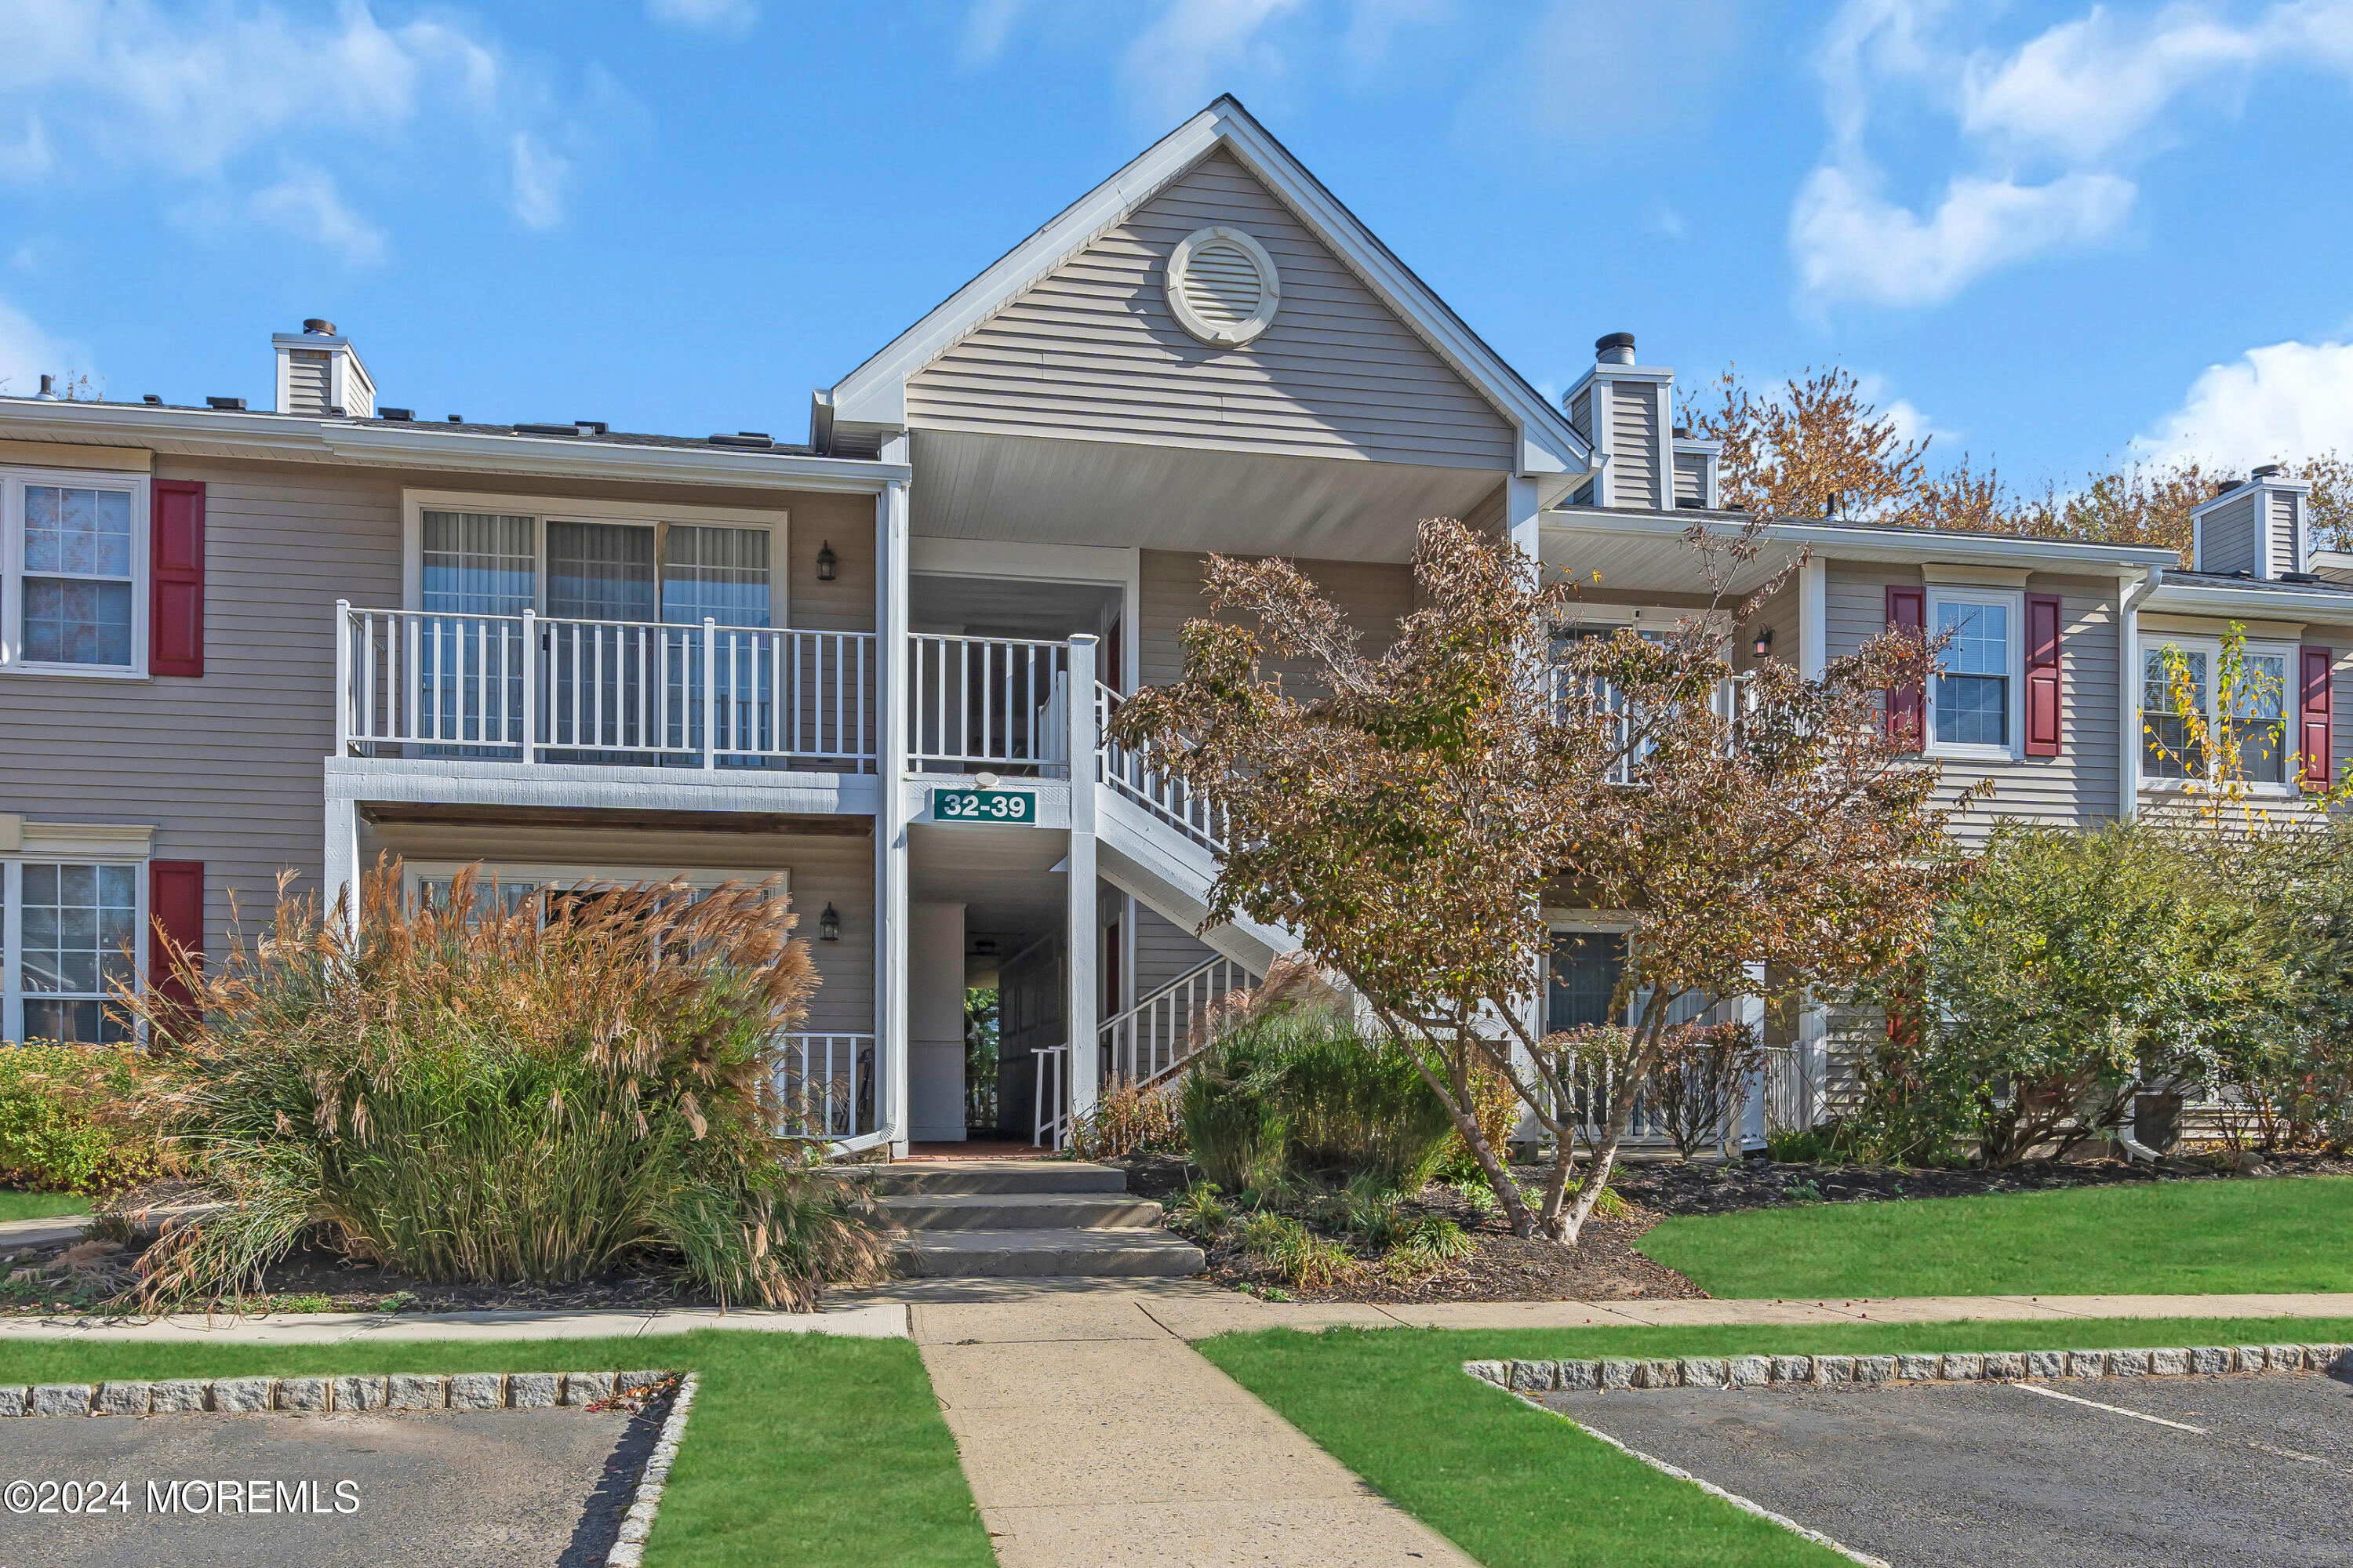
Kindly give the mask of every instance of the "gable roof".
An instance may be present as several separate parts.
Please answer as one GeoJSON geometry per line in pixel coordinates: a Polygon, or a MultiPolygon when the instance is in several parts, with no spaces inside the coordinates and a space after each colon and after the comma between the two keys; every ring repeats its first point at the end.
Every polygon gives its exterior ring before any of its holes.
{"type": "Polygon", "coordinates": [[[906,383],[935,358],[1106,230],[1124,220],[1215,150],[1223,147],[1271,189],[1388,308],[1514,426],[1518,435],[1517,472],[1584,475],[1593,468],[1589,446],[1559,411],[1513,369],[1229,95],[1221,97],[1073,204],[818,397],[836,422],[903,428],[906,383]]]}

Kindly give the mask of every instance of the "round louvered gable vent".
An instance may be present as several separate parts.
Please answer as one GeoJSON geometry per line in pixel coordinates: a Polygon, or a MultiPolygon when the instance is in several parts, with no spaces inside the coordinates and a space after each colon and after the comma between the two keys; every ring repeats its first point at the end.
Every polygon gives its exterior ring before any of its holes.
{"type": "Polygon", "coordinates": [[[1179,243],[1169,260],[1166,293],[1171,311],[1187,331],[1205,342],[1234,347],[1250,342],[1271,324],[1280,300],[1279,280],[1271,259],[1252,237],[1237,229],[1215,228],[1198,231],[1179,243]]]}

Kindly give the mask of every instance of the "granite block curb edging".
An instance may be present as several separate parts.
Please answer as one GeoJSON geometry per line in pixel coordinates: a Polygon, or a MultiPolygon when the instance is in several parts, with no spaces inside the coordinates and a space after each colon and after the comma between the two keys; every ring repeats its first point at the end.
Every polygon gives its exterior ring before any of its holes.
{"type": "Polygon", "coordinates": [[[671,1467],[683,1437],[688,1414],[700,1385],[698,1376],[688,1372],[680,1383],[664,1422],[640,1477],[631,1504],[619,1527],[615,1542],[607,1558],[607,1568],[641,1568],[643,1554],[671,1467]]]}
{"type": "Polygon", "coordinates": [[[415,1412],[587,1407],[658,1388],[681,1375],[674,1372],[634,1371],[557,1373],[542,1372],[266,1377],[0,1385],[0,1418],[40,1416],[146,1416],[179,1414],[316,1414],[375,1411],[415,1412]]]}
{"type": "Polygon", "coordinates": [[[1518,1394],[1681,1388],[1734,1389],[1769,1386],[1867,1386],[1889,1383],[2247,1374],[2281,1372],[2319,1372],[2353,1377],[2353,1344],[2319,1343],[2108,1350],[1869,1355],[1745,1355],[1671,1359],[1604,1358],[1557,1361],[1490,1360],[1463,1362],[1466,1374],[1518,1394]]]}

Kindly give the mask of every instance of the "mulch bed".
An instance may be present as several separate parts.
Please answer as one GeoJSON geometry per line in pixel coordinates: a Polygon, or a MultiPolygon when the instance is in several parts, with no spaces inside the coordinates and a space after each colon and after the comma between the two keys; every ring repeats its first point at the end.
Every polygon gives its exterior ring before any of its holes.
{"type": "MultiPolygon", "coordinates": [[[[1408,1215],[1440,1214],[1456,1221],[1473,1242],[1472,1255],[1416,1280],[1391,1280],[1372,1268],[1324,1290],[1300,1290],[1230,1244],[1209,1247],[1208,1279],[1240,1290],[1300,1300],[1395,1305],[1567,1299],[1619,1300],[1705,1298],[1704,1290],[1637,1250],[1640,1236],[1670,1214],[1714,1214],[1807,1202],[1899,1201],[2184,1180],[2243,1180],[2274,1175],[2353,1175],[2353,1159],[2318,1155],[2266,1155],[2258,1172],[2239,1169],[2236,1156],[2168,1160],[2161,1171],[2109,1160],[2024,1162],[2000,1171],[1926,1170],[1743,1160],[1727,1163],[1663,1160],[1620,1167],[1610,1183],[1632,1210],[1625,1219],[1589,1221],[1576,1249],[1513,1235],[1501,1213],[1482,1217],[1453,1191],[1434,1185],[1403,1206],[1408,1215]]],[[[1127,1171],[1131,1192],[1168,1202],[1200,1174],[1179,1156],[1135,1154],[1103,1161],[1127,1171]]],[[[1525,1187],[1540,1192],[1544,1173],[1533,1167],[1514,1168],[1525,1187]]]]}

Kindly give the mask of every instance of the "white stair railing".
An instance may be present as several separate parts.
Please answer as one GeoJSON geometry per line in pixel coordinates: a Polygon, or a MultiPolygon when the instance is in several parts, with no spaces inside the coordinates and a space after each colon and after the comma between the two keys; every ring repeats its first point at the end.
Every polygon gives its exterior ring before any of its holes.
{"type": "Polygon", "coordinates": [[[778,1035],[773,1085],[778,1102],[779,1131],[789,1136],[821,1137],[836,1140],[865,1137],[876,1131],[877,1092],[875,1037],[872,1033],[793,1033],[778,1035]]]}
{"type": "Polygon", "coordinates": [[[1033,1145],[1056,1150],[1067,1147],[1069,1137],[1068,1061],[1070,1049],[1066,1044],[1039,1049],[1032,1054],[1036,1072],[1033,1080],[1033,1145]]]}
{"type": "Polygon", "coordinates": [[[1149,747],[1128,747],[1108,739],[1110,723],[1122,698],[1113,689],[1099,683],[1097,690],[1097,731],[1105,737],[1099,743],[1097,769],[1100,781],[1148,811],[1215,855],[1223,854],[1226,842],[1226,817],[1212,800],[1155,767],[1149,747]]]}
{"type": "Polygon", "coordinates": [[[1062,705],[1069,668],[1068,642],[916,633],[909,638],[910,758],[917,771],[963,773],[986,770],[1059,777],[1068,765],[1068,726],[1062,705]]]}
{"type": "Polygon", "coordinates": [[[1128,1010],[1103,1022],[1099,1031],[1103,1083],[1149,1086],[1181,1067],[1205,1043],[1209,1012],[1231,992],[1253,986],[1262,978],[1235,960],[1220,956],[1210,959],[1151,992],[1128,1010]]]}
{"type": "Polygon", "coordinates": [[[338,649],[339,749],[344,756],[465,756],[532,764],[578,760],[716,765],[774,759],[871,766],[876,751],[871,723],[872,633],[594,620],[535,616],[459,615],[358,608],[341,603],[338,649]]]}

